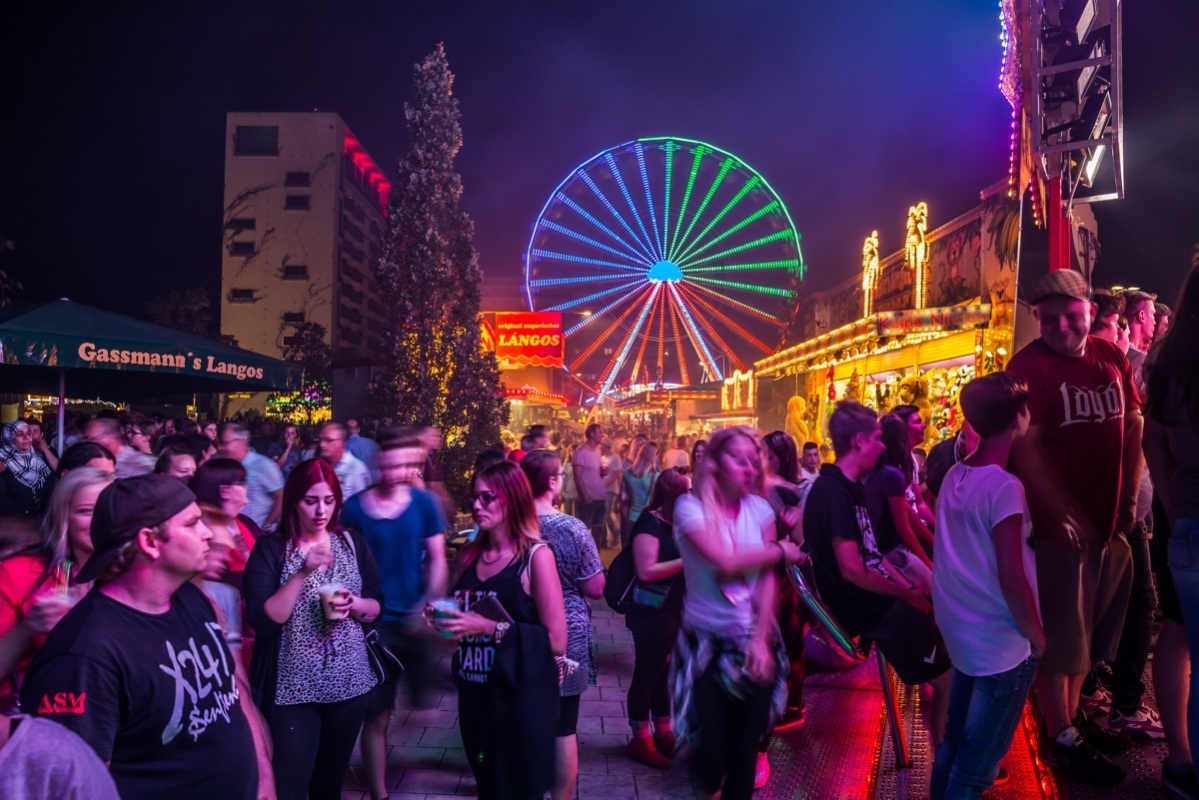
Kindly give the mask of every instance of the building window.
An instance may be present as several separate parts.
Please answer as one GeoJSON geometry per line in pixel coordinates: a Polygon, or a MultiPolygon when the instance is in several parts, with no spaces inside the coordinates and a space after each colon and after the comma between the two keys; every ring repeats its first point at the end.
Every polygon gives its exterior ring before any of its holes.
{"type": "Polygon", "coordinates": [[[285,200],[285,210],[308,210],[310,206],[310,197],[307,195],[292,195],[288,194],[285,200]]]}
{"type": "Polygon", "coordinates": [[[254,293],[254,289],[244,289],[234,288],[230,290],[228,298],[230,303],[251,303],[255,301],[254,293]]]}
{"type": "Polygon", "coordinates": [[[226,228],[233,231],[244,231],[255,230],[256,226],[256,222],[255,218],[231,218],[226,224],[226,228]]]}
{"type": "Polygon", "coordinates": [[[378,320],[372,319],[368,321],[367,326],[370,331],[380,334],[386,334],[386,326],[378,320]]]}
{"type": "Polygon", "coordinates": [[[368,308],[371,313],[383,317],[387,317],[387,310],[382,304],[372,299],[368,299],[368,308]]]}
{"type": "Polygon", "coordinates": [[[255,254],[255,243],[251,241],[234,241],[230,243],[230,255],[235,256],[251,256],[255,254]]]}
{"type": "Polygon", "coordinates": [[[347,299],[354,303],[361,304],[363,301],[363,294],[347,285],[342,287],[341,292],[342,297],[347,299]]]}
{"type": "Polygon", "coordinates": [[[286,347],[295,347],[300,346],[303,342],[301,337],[297,336],[285,336],[283,339],[283,345],[286,347]]]}
{"type": "Polygon", "coordinates": [[[308,265],[284,265],[282,269],[282,278],[285,280],[308,280],[308,265]]]}
{"type": "Polygon", "coordinates": [[[290,187],[309,187],[311,183],[310,173],[306,172],[287,172],[285,179],[285,186],[290,187]]]}
{"type": "Polygon", "coordinates": [[[342,275],[360,283],[364,280],[364,276],[361,271],[351,266],[343,259],[342,266],[342,275]]]}
{"type": "Polygon", "coordinates": [[[342,248],[344,253],[359,262],[365,262],[366,256],[362,249],[358,248],[348,241],[343,241],[342,248]]]}
{"type": "Polygon", "coordinates": [[[344,210],[354,219],[361,223],[365,223],[365,213],[361,207],[352,199],[347,197],[344,206],[344,210]]]}
{"type": "Polygon", "coordinates": [[[349,322],[357,324],[362,324],[362,317],[359,311],[343,304],[340,309],[341,315],[341,320],[344,322],[349,322]]]}
{"type": "Polygon", "coordinates": [[[284,312],[282,315],[282,322],[288,324],[297,324],[305,322],[305,316],[304,312],[284,312]]]}
{"type": "Polygon", "coordinates": [[[279,152],[279,126],[236,126],[234,137],[234,156],[277,156],[279,152]]]}
{"type": "Polygon", "coordinates": [[[348,235],[355,240],[361,243],[364,241],[362,230],[347,217],[343,217],[343,233],[348,235]]]}

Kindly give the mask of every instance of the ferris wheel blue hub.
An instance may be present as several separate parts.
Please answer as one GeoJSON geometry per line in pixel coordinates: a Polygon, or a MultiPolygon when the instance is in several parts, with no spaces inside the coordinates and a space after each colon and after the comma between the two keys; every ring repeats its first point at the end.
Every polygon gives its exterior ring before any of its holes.
{"type": "Polygon", "coordinates": [[[651,282],[676,282],[683,280],[683,273],[681,268],[676,264],[668,260],[660,260],[649,269],[648,277],[651,282]]]}

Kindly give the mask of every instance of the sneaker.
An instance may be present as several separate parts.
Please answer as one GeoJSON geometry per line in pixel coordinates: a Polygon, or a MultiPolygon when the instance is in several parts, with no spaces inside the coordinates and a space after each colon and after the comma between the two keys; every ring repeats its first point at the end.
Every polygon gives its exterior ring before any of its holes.
{"type": "Polygon", "coordinates": [[[1123,753],[1131,747],[1133,740],[1125,733],[1108,730],[1080,711],[1075,717],[1072,722],[1087,743],[1103,754],[1112,755],[1123,753]]]}
{"type": "Polygon", "coordinates": [[[1089,716],[1094,716],[1100,714],[1108,714],[1111,709],[1111,694],[1107,689],[1100,684],[1096,687],[1095,691],[1089,694],[1085,692],[1080,693],[1080,709],[1089,716]]]}
{"type": "Polygon", "coordinates": [[[1052,740],[1042,752],[1056,765],[1073,779],[1083,783],[1100,786],[1114,786],[1120,784],[1126,777],[1125,770],[1113,762],[1084,740],[1075,746],[1066,746],[1052,740]]]}
{"type": "Polygon", "coordinates": [[[653,733],[653,743],[660,754],[668,759],[672,759],[677,754],[677,743],[675,735],[672,730],[660,730],[653,733]]]}
{"type": "Polygon", "coordinates": [[[1159,714],[1142,704],[1133,714],[1126,715],[1115,709],[1111,710],[1108,716],[1108,728],[1113,732],[1125,734],[1137,738],[1156,740],[1165,738],[1159,714]]]}
{"type": "Polygon", "coordinates": [[[766,786],[769,781],[771,770],[770,764],[766,753],[759,752],[755,769],[754,782],[754,789],[760,789],[766,786]]]}
{"type": "Polygon", "coordinates": [[[668,769],[671,765],[671,761],[661,753],[657,749],[652,738],[648,737],[635,737],[630,740],[627,750],[628,756],[638,762],[657,769],[668,769]]]}
{"type": "Polygon", "coordinates": [[[1162,775],[1162,782],[1165,789],[1177,797],[1187,800],[1199,800],[1199,782],[1193,765],[1186,765],[1179,767],[1171,767],[1163,762],[1162,775]]]}
{"type": "Polygon", "coordinates": [[[775,727],[774,731],[784,731],[789,730],[803,724],[805,717],[805,710],[804,706],[793,706],[787,708],[775,727]]]}

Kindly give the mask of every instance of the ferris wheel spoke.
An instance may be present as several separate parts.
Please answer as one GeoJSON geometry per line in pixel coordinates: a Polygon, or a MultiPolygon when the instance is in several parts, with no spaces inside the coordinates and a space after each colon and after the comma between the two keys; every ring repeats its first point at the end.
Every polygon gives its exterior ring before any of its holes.
{"type": "Polygon", "coordinates": [[[636,383],[636,378],[642,364],[646,352],[650,337],[649,333],[652,331],[654,321],[660,309],[663,297],[666,295],[659,291],[656,295],[651,308],[646,328],[646,335],[641,338],[641,343],[631,371],[634,384],[636,383]]]}
{"type": "Polygon", "coordinates": [[[667,312],[666,295],[662,294],[663,300],[659,310],[658,324],[657,374],[655,378],[664,375],[665,357],[665,332],[667,312]]]}
{"type": "Polygon", "coordinates": [[[723,375],[717,366],[714,358],[711,353],[688,308],[677,289],[673,283],[666,283],[680,314],[684,329],[687,333],[702,363],[706,365],[710,374],[722,380],[723,375]]]}
{"type": "Polygon", "coordinates": [[[670,253],[670,211],[673,176],[673,155],[680,147],[677,143],[668,140],[661,147],[665,154],[664,204],[662,222],[662,253],[670,253]]]}
{"type": "Polygon", "coordinates": [[[771,270],[777,270],[781,269],[793,272],[798,272],[801,266],[798,259],[785,259],[781,260],[713,265],[701,267],[689,267],[681,268],[685,276],[691,276],[698,273],[733,272],[771,270]]]}
{"type": "Polygon", "coordinates": [[[675,242],[675,248],[669,260],[675,261],[674,255],[683,248],[692,231],[731,169],[739,163],[734,158],[728,157],[721,164],[717,174],[695,213],[682,237],[675,242]]]}
{"type": "Polygon", "coordinates": [[[618,223],[625,229],[637,247],[652,264],[657,260],[652,248],[639,238],[637,234],[628,223],[591,177],[585,171],[579,173],[579,178],[601,202],[618,223]]]}
{"type": "Polygon", "coordinates": [[[623,253],[614,247],[610,247],[601,242],[579,233],[555,222],[542,222],[541,227],[569,237],[574,240],[579,241],[613,255],[617,258],[625,259],[627,265],[622,269],[633,269],[644,270],[651,264],[645,264],[645,260],[639,256],[631,259],[627,253],[623,253]]]}
{"type": "Polygon", "coordinates": [[[728,345],[720,335],[711,321],[705,315],[697,315],[700,324],[708,333],[712,339],[732,362],[737,370],[744,371],[745,367],[744,363],[735,350],[728,345]]]}
{"type": "Polygon", "coordinates": [[[767,321],[780,330],[787,327],[774,317],[763,311],[709,287],[698,284],[692,284],[688,287],[703,293],[731,306],[760,320],[767,321]]]}
{"type": "Polygon", "coordinates": [[[776,242],[785,241],[792,238],[792,231],[784,229],[735,246],[703,258],[687,261],[686,267],[693,267],[733,255],[769,245],[776,242]]]}
{"type": "Polygon", "coordinates": [[[618,270],[644,275],[648,273],[648,268],[644,265],[632,265],[625,263],[614,262],[550,250],[536,249],[532,251],[532,255],[540,259],[553,260],[607,267],[618,270]]]}
{"type": "MultiPolygon", "coordinates": [[[[670,301],[668,296],[667,308],[670,318],[672,335],[680,368],[680,373],[683,385],[690,385],[689,369],[684,351],[678,312],[674,303],[670,301]]],[[[664,347],[659,353],[659,368],[663,369],[664,347]]]]}
{"type": "MultiPolygon", "coordinates": [[[[637,280],[628,282],[622,285],[604,290],[553,306],[541,309],[545,311],[564,311],[622,291],[634,287],[627,295],[616,300],[613,304],[618,304],[626,297],[636,292],[641,287],[645,285],[644,281],[637,280]]],[[[592,314],[572,329],[565,331],[566,336],[596,319],[612,307],[610,305],[592,314]]]]}
{"type": "MultiPolygon", "coordinates": [[[[628,206],[633,218],[642,234],[652,256],[660,260],[656,252],[655,245],[644,225],[640,211],[636,207],[623,176],[612,153],[605,153],[605,160],[628,206]]],[[[652,208],[649,213],[652,215],[652,208]]]]}
{"type": "Polygon", "coordinates": [[[792,299],[796,294],[794,290],[780,288],[718,279],[689,276],[688,280],[727,287],[749,292],[792,299]]]}
{"type": "Polygon", "coordinates": [[[746,341],[753,345],[766,354],[772,353],[775,349],[759,339],[734,320],[686,286],[680,286],[680,291],[694,303],[707,311],[721,321],[730,329],[737,333],[746,341]]]}
{"type": "Polygon", "coordinates": [[[649,220],[653,229],[653,240],[657,247],[657,251],[660,259],[664,257],[665,250],[661,234],[659,230],[645,159],[645,147],[638,142],[634,147],[639,171],[646,197],[649,220]]]}
{"type": "Polygon", "coordinates": [[[635,246],[603,224],[597,218],[576,202],[563,193],[558,193],[558,201],[575,212],[629,251],[634,256],[631,260],[648,265],[655,263],[635,246]]]}
{"type": "MultiPolygon", "coordinates": [[[[642,300],[649,294],[653,292],[654,286],[650,284],[646,284],[643,289],[638,292],[636,298],[609,325],[605,330],[601,332],[581,354],[570,364],[569,369],[573,372],[591,356],[595,351],[624,321],[634,309],[638,308],[642,300]]],[[[612,305],[617,305],[626,298],[623,298],[612,305]]]]}
{"type": "Polygon", "coordinates": [[[609,362],[601,379],[601,396],[606,395],[620,369],[626,360],[634,342],[645,323],[650,309],[657,299],[663,283],[657,283],[653,285],[651,296],[641,305],[641,309],[634,324],[625,335],[614,359],[609,362]]]}
{"type": "Polygon", "coordinates": [[[753,175],[721,209],[678,254],[679,261],[685,260],[687,256],[704,238],[711,230],[715,227],[754,189],[759,185],[760,179],[753,175]]]}
{"type": "Polygon", "coordinates": [[[528,285],[534,288],[542,288],[546,287],[612,281],[623,281],[628,282],[628,275],[616,274],[612,275],[596,275],[578,276],[562,278],[532,279],[528,281],[528,285]]]}
{"type": "Polygon", "coordinates": [[[681,229],[689,202],[703,157],[713,150],[705,145],[699,144],[692,150],[693,158],[675,226],[670,245],[667,251],[669,259],[676,250],[681,229]]]}
{"type": "Polygon", "coordinates": [[[688,263],[696,256],[737,233],[780,208],[781,204],[776,200],[758,209],[730,227],[711,238],[706,240],[704,238],[712,227],[714,227],[716,220],[702,231],[688,248],[686,253],[680,254],[679,259],[680,264],[688,263]]]}

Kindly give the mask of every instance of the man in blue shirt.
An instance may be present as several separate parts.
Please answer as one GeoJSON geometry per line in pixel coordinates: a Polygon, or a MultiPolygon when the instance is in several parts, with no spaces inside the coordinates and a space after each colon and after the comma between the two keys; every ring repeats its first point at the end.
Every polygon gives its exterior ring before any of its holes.
{"type": "Polygon", "coordinates": [[[346,443],[346,448],[350,453],[367,466],[371,476],[372,483],[377,483],[379,479],[378,458],[380,451],[379,445],[372,439],[361,434],[361,428],[359,422],[355,419],[349,419],[346,423],[346,429],[348,436],[346,443]]]}
{"type": "MultiPolygon", "coordinates": [[[[448,581],[444,533],[448,527],[440,503],[430,494],[416,486],[425,464],[425,452],[419,439],[410,435],[384,438],[378,460],[380,481],[370,488],[347,499],[340,519],[343,525],[361,532],[378,564],[384,592],[383,612],[376,626],[384,642],[403,662],[415,709],[423,707],[432,665],[421,612],[427,600],[446,594],[448,581]]],[[[372,691],[361,739],[361,749],[369,786],[374,797],[385,797],[386,735],[396,688],[395,682],[383,682],[372,691]]]]}

